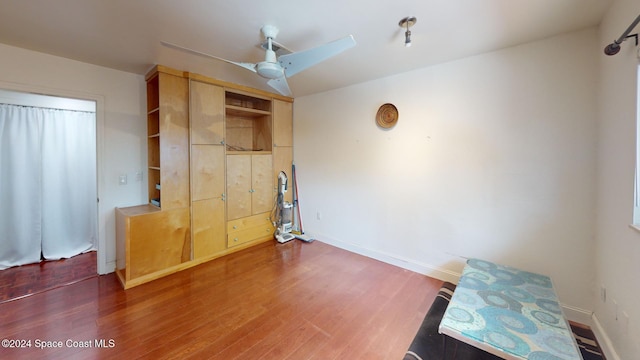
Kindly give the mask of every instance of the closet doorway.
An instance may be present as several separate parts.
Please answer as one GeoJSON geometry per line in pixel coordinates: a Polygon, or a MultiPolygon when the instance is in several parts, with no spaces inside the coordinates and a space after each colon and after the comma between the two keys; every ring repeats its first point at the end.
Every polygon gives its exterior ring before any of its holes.
{"type": "Polygon", "coordinates": [[[67,258],[97,249],[98,243],[97,140],[96,101],[89,101],[0,90],[0,215],[0,271],[15,266],[67,258]]]}

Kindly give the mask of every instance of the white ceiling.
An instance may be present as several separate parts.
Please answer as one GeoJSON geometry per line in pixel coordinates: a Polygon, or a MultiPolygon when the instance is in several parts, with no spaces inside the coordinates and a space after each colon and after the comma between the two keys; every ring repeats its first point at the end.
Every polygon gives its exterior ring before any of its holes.
{"type": "Polygon", "coordinates": [[[303,96],[408,71],[419,68],[598,25],[604,13],[613,0],[326,0],[319,1],[289,0],[0,0],[0,43],[11,45],[134,73],[145,74],[155,63],[269,91],[266,81],[255,74],[230,64],[181,52],[161,45],[162,40],[235,61],[258,62],[264,59],[264,51],[256,46],[261,40],[260,28],[265,24],[276,25],[281,31],[276,40],[294,51],[304,50],[352,34],[358,43],[356,47],[290,78],[289,83],[295,97],[303,96]],[[405,16],[415,16],[419,21],[411,28],[413,47],[404,48],[404,31],[397,23],[405,16]]]}

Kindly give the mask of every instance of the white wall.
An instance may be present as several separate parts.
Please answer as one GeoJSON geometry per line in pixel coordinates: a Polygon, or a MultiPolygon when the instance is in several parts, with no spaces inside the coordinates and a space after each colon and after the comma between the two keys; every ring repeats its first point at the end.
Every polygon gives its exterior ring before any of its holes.
{"type": "MultiPolygon", "coordinates": [[[[464,265],[464,257],[478,257],[551,276],[570,318],[588,322],[594,299],[595,144],[596,124],[597,34],[594,28],[328,92],[296,99],[294,121],[295,159],[305,231],[324,241],[446,280],[456,281],[464,265]],[[377,128],[374,119],[378,107],[387,101],[396,104],[400,113],[397,127],[387,131],[377,128]]],[[[398,48],[399,57],[413,50],[398,48]]]]}
{"type": "Polygon", "coordinates": [[[38,93],[97,100],[98,139],[98,187],[100,199],[99,210],[99,251],[98,268],[101,273],[112,272],[115,265],[115,207],[146,203],[146,157],[145,82],[142,76],[136,75],[0,44],[0,88],[38,93]],[[119,174],[128,174],[128,185],[118,185],[119,174]],[[144,180],[135,181],[135,173],[141,169],[144,173],[144,180]]]}
{"type": "MultiPolygon", "coordinates": [[[[617,0],[609,10],[600,26],[599,57],[600,69],[600,112],[598,121],[597,224],[597,289],[604,285],[607,294],[606,301],[602,301],[598,295],[595,299],[595,318],[621,359],[637,359],[640,353],[640,308],[637,303],[640,296],[640,233],[628,227],[632,220],[636,142],[637,92],[638,50],[633,39],[624,42],[620,53],[614,56],[605,56],[601,51],[607,44],[618,38],[640,13],[640,3],[636,0],[617,0]],[[618,321],[615,315],[615,302],[618,308],[618,321]],[[630,318],[627,325],[623,312],[630,318]]],[[[632,33],[640,32],[639,25],[632,33]]]]}

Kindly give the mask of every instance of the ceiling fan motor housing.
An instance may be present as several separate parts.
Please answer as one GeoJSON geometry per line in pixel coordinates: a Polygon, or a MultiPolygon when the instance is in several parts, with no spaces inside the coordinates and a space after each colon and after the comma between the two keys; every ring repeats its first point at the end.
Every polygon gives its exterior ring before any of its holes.
{"type": "Polygon", "coordinates": [[[284,71],[282,67],[277,63],[273,63],[264,61],[257,64],[256,69],[257,73],[261,76],[268,79],[275,79],[280,78],[284,76],[284,71]]]}
{"type": "Polygon", "coordinates": [[[256,64],[256,72],[261,76],[268,79],[276,79],[284,76],[284,70],[281,65],[277,62],[276,53],[272,50],[267,50],[266,52],[265,61],[256,64]]]}

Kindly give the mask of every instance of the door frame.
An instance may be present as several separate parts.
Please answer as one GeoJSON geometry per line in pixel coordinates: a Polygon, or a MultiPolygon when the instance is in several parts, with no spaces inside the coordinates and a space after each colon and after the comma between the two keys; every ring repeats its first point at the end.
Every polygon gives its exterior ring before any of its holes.
{"type": "Polygon", "coordinates": [[[115,264],[108,266],[106,255],[106,227],[105,225],[106,211],[99,200],[104,196],[103,192],[106,187],[104,177],[104,122],[105,114],[104,105],[105,103],[104,96],[90,93],[49,88],[0,81],[0,89],[17,92],[82,100],[91,101],[95,102],[96,106],[95,112],[96,118],[96,189],[97,197],[96,201],[97,211],[96,227],[97,231],[97,241],[96,245],[97,257],[97,274],[106,274],[113,271],[115,264]]]}

